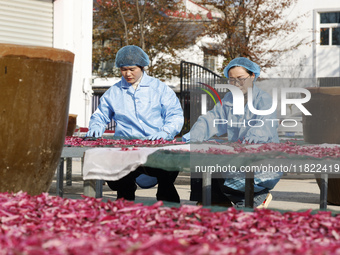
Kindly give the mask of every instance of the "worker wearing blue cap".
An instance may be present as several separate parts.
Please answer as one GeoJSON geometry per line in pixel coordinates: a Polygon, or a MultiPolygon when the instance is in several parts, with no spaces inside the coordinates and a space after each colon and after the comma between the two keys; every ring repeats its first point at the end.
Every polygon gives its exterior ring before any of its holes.
{"type": "MultiPolygon", "coordinates": [[[[183,141],[200,142],[208,140],[215,135],[219,136],[227,134],[228,140],[232,142],[240,141],[244,143],[278,143],[279,141],[277,130],[278,123],[274,121],[266,121],[266,119],[276,119],[276,111],[268,115],[259,115],[252,113],[249,109],[247,102],[248,89],[252,87],[252,102],[255,109],[260,110],[267,110],[271,108],[272,104],[272,99],[270,95],[259,88],[255,84],[256,79],[260,76],[260,67],[255,63],[248,59],[243,57],[239,57],[232,60],[224,69],[224,74],[229,80],[229,84],[236,86],[243,92],[245,105],[244,115],[236,115],[232,113],[233,105],[233,97],[232,93],[227,93],[222,101],[222,106],[219,102],[214,108],[205,115],[200,116],[189,132],[182,137],[183,141]],[[238,123],[234,125],[215,125],[214,120],[223,119],[229,121],[226,123],[238,123]],[[249,120],[252,120],[250,125],[249,120]]],[[[263,175],[259,174],[255,175],[255,181],[254,189],[255,193],[254,202],[256,206],[263,206],[263,202],[267,203],[271,201],[271,197],[269,190],[273,188],[279,180],[282,174],[280,173],[268,173],[263,175]]],[[[228,194],[227,197],[238,207],[244,206],[245,178],[234,177],[232,178],[226,178],[222,183],[220,188],[224,194],[228,194]]],[[[201,196],[197,196],[191,200],[200,200],[201,196]]]]}
{"type": "Polygon", "coordinates": [[[269,119],[276,119],[276,114],[275,112],[270,115],[257,115],[250,112],[247,103],[248,88],[252,88],[253,92],[253,105],[256,110],[267,110],[271,108],[272,104],[272,99],[270,95],[257,87],[254,83],[260,74],[260,67],[255,63],[244,57],[239,57],[231,61],[224,70],[224,75],[229,79],[229,83],[239,88],[244,93],[245,111],[244,115],[232,115],[233,97],[231,93],[226,94],[222,101],[222,105],[219,103],[210,111],[205,115],[200,116],[197,121],[189,132],[183,136],[183,141],[201,142],[209,139],[215,135],[220,136],[227,133],[229,141],[239,141],[253,143],[262,143],[279,142],[277,131],[278,122],[266,121],[260,122],[261,128],[257,127],[253,122],[249,124],[247,120],[254,119],[262,120],[269,119]],[[213,119],[226,119],[230,123],[241,123],[245,120],[245,125],[239,125],[238,127],[227,125],[215,125],[213,119]]]}
{"type": "Polygon", "coordinates": [[[113,119],[116,123],[115,132],[115,136],[128,139],[141,138],[153,140],[161,138],[171,140],[180,132],[184,122],[183,112],[179,101],[172,89],[158,79],[148,76],[144,69],[149,63],[148,56],[139,46],[129,45],[122,48],[117,52],[115,64],[120,69],[122,76],[121,81],[112,86],[100,99],[100,104],[98,108],[91,117],[87,136],[101,137],[105,130],[107,124],[113,119]]]}
{"type": "MultiPolygon", "coordinates": [[[[100,99],[100,103],[97,109],[91,117],[87,136],[100,137],[102,136],[108,123],[113,119],[116,123],[115,130],[115,136],[124,139],[145,139],[154,140],[161,139],[172,140],[181,131],[184,121],[183,112],[179,101],[173,90],[169,88],[166,84],[157,79],[150,76],[144,71],[144,67],[149,64],[149,57],[139,46],[129,45],[122,48],[117,52],[115,61],[116,67],[120,68],[122,79],[107,90],[100,99]]],[[[173,202],[179,202],[179,196],[173,184],[179,172],[170,172],[160,169],[156,169],[141,167],[135,171],[118,181],[107,181],[110,188],[117,191],[117,197],[129,200],[134,200],[136,187],[135,180],[137,177],[137,183],[146,188],[153,186],[158,182],[158,186],[157,199],[173,202]]]]}

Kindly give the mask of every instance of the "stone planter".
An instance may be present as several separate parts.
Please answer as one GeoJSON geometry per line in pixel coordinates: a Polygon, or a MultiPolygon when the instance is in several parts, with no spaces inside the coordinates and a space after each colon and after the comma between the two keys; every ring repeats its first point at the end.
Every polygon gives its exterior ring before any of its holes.
{"type": "Polygon", "coordinates": [[[0,44],[0,125],[1,129],[0,136],[0,169],[1,173],[0,184],[0,192],[13,192],[24,191],[31,195],[35,195],[48,191],[59,161],[64,142],[68,118],[68,113],[72,75],[74,54],[68,51],[45,47],[25,46],[5,44],[0,44]]]}

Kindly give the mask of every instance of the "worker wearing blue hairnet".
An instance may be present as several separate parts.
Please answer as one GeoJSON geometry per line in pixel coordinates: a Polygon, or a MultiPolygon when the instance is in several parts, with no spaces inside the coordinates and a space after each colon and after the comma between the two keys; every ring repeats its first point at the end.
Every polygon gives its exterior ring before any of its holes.
{"type": "Polygon", "coordinates": [[[227,133],[229,141],[239,141],[253,143],[262,143],[279,142],[277,131],[278,122],[264,121],[267,119],[276,119],[276,113],[274,112],[270,115],[255,115],[248,109],[247,98],[248,89],[252,87],[253,101],[253,105],[256,110],[267,110],[271,108],[272,104],[272,99],[270,95],[257,87],[254,83],[260,74],[260,67],[255,63],[246,58],[241,57],[232,60],[224,70],[224,75],[229,79],[229,83],[239,88],[244,93],[245,107],[244,115],[236,115],[232,114],[233,98],[232,93],[227,93],[222,101],[222,105],[219,103],[210,111],[205,115],[200,117],[189,132],[182,137],[183,141],[201,142],[209,139],[215,135],[220,136],[227,133]],[[242,123],[238,125],[216,125],[214,122],[215,119],[224,119],[231,123],[242,123]],[[256,123],[247,123],[251,119],[260,120],[256,123]],[[245,121],[245,125],[241,124],[245,121]]]}
{"type": "MultiPolygon", "coordinates": [[[[233,93],[227,93],[222,101],[222,106],[219,102],[214,108],[205,115],[200,116],[189,132],[182,137],[183,141],[200,142],[208,140],[215,135],[220,136],[227,133],[228,140],[233,142],[240,141],[244,143],[279,143],[277,131],[278,124],[277,121],[265,121],[276,119],[276,112],[266,115],[258,115],[251,112],[248,106],[248,89],[252,87],[252,103],[255,109],[260,110],[267,110],[271,108],[272,104],[272,99],[270,95],[259,88],[255,84],[256,79],[260,76],[260,67],[255,63],[248,59],[243,57],[232,59],[224,70],[224,74],[229,80],[229,84],[236,86],[243,92],[245,105],[244,110],[244,114],[233,114],[233,93]],[[221,119],[226,120],[228,124],[218,125],[213,121],[217,119],[221,119]]],[[[271,198],[269,190],[273,188],[279,180],[282,174],[280,173],[270,173],[265,175],[256,175],[254,189],[255,193],[254,202],[256,206],[261,206],[264,201],[268,202],[271,198]]],[[[228,196],[234,203],[244,207],[245,178],[226,178],[222,184],[221,190],[225,193],[233,193],[235,190],[236,196],[228,196]]],[[[194,200],[201,199],[197,196],[194,200]]]]}
{"type": "MultiPolygon", "coordinates": [[[[101,137],[105,130],[107,124],[113,119],[116,123],[115,130],[115,136],[124,139],[135,139],[135,138],[152,140],[161,139],[172,140],[181,130],[184,122],[183,113],[179,100],[172,89],[158,79],[151,77],[144,71],[144,67],[149,64],[149,57],[139,46],[129,45],[122,48],[117,52],[115,61],[116,67],[120,68],[122,79],[107,90],[100,99],[100,103],[98,107],[91,117],[87,136],[101,137]]],[[[136,187],[135,178],[144,184],[142,186],[149,187],[154,185],[158,182],[158,186],[157,199],[175,202],[179,202],[179,197],[173,183],[179,172],[169,172],[159,169],[152,169],[140,168],[118,181],[112,181],[108,182],[110,188],[117,190],[118,198],[124,198],[130,200],[134,200],[136,187]],[[156,177],[154,178],[147,178],[144,174],[156,177]]]]}

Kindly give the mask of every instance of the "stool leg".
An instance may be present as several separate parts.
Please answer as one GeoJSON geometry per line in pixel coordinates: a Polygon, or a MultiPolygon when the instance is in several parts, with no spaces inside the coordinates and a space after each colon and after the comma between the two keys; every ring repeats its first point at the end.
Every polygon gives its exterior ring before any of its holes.
{"type": "MultiPolygon", "coordinates": [[[[85,196],[92,197],[96,197],[96,181],[94,180],[84,180],[83,187],[83,193],[85,196]]],[[[85,153],[84,153],[82,158],[81,159],[81,173],[83,177],[83,171],[84,159],[85,153]]]]}
{"type": "Polygon", "coordinates": [[[204,172],[202,178],[203,178],[202,183],[202,204],[205,206],[210,206],[211,204],[211,174],[208,170],[208,172],[204,172]]]}
{"type": "Polygon", "coordinates": [[[66,186],[72,186],[72,158],[66,158],[66,186]]]}
{"type": "MultiPolygon", "coordinates": [[[[84,180],[84,191],[83,191],[85,196],[93,197],[98,198],[102,198],[103,189],[103,185],[104,181],[102,180],[84,180]]],[[[81,174],[83,177],[83,170],[84,160],[85,152],[83,156],[81,159],[81,174]]]]}
{"type": "Polygon", "coordinates": [[[320,194],[320,210],[326,210],[327,208],[327,200],[328,182],[328,174],[321,174],[320,194]]]}
{"type": "Polygon", "coordinates": [[[254,172],[248,172],[246,173],[245,188],[245,207],[249,208],[253,208],[254,204],[254,172]]]}
{"type": "Polygon", "coordinates": [[[60,161],[58,169],[57,167],[57,171],[56,192],[56,196],[64,197],[63,196],[63,180],[64,164],[64,158],[61,158],[60,161]]]}
{"type": "Polygon", "coordinates": [[[103,188],[103,182],[105,181],[101,180],[96,180],[95,191],[95,197],[98,198],[102,198],[103,188]]]}
{"type": "Polygon", "coordinates": [[[84,180],[84,195],[90,197],[96,197],[96,180],[84,180]]]}

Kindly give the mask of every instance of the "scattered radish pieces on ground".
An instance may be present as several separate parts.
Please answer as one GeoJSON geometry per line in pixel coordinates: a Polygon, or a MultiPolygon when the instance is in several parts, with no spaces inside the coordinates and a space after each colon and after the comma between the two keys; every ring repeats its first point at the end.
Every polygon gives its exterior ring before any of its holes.
{"type": "Polygon", "coordinates": [[[36,196],[30,196],[22,192],[14,194],[0,193],[0,254],[46,254],[50,255],[59,254],[149,254],[281,254],[339,254],[340,248],[340,215],[332,216],[330,212],[319,212],[314,214],[310,211],[281,213],[277,211],[264,209],[251,212],[246,212],[232,208],[221,212],[212,212],[208,209],[199,206],[183,205],[178,208],[174,207],[164,207],[161,201],[149,206],[122,200],[103,202],[99,199],[85,197],[81,200],[66,199],[50,196],[46,193],[36,196]]]}

